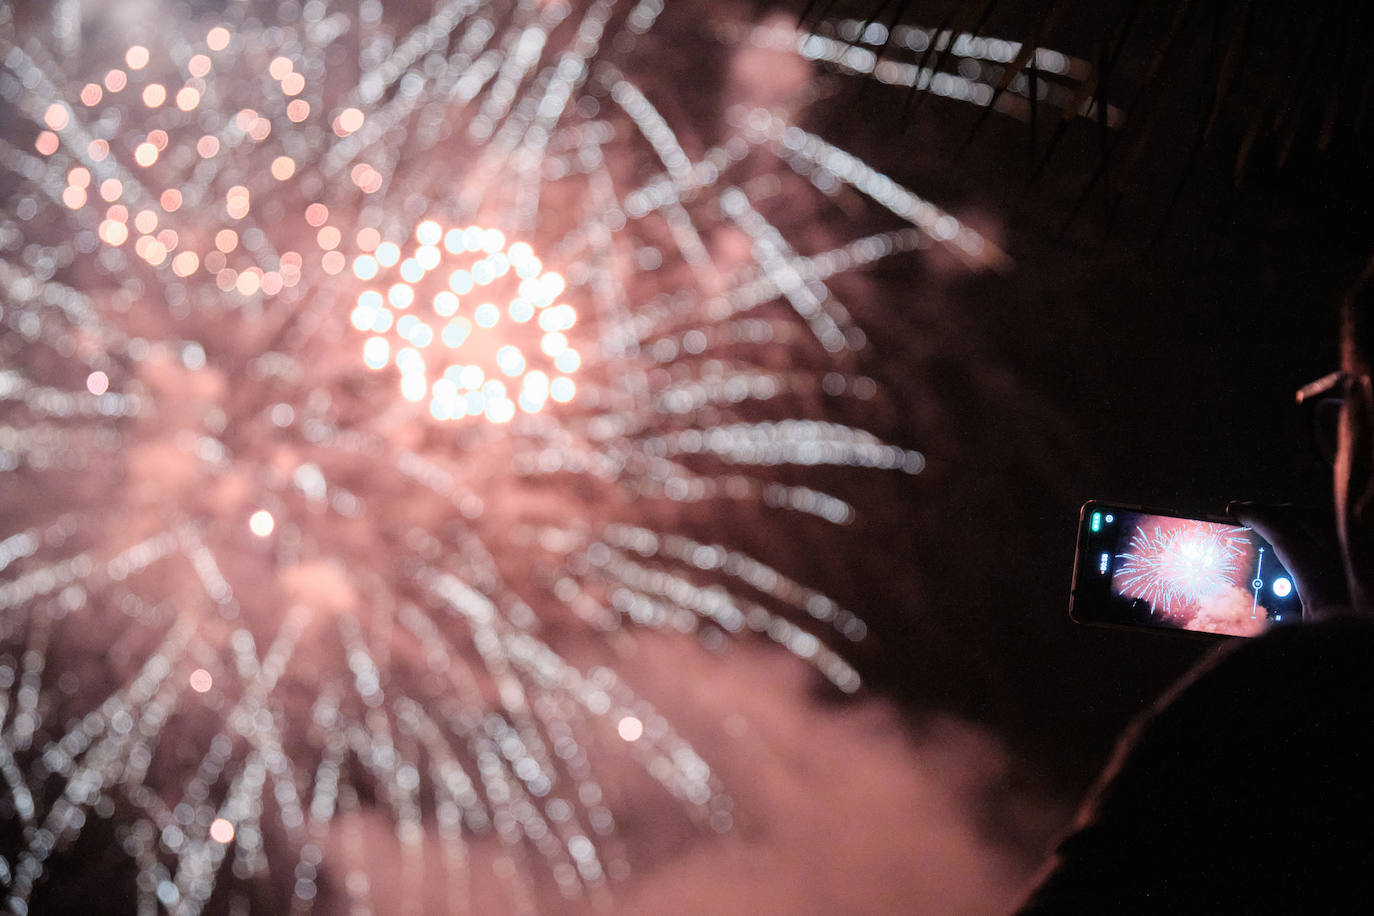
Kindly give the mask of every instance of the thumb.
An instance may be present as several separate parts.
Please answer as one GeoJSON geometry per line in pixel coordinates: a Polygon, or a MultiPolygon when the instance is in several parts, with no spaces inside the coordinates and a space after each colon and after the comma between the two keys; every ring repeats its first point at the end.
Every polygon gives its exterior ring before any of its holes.
{"type": "Polygon", "coordinates": [[[1228,512],[1241,524],[1249,527],[1272,546],[1280,561],[1293,577],[1304,606],[1304,616],[1310,618],[1324,609],[1349,606],[1349,595],[1332,511],[1303,506],[1236,501],[1228,505],[1228,512]]]}

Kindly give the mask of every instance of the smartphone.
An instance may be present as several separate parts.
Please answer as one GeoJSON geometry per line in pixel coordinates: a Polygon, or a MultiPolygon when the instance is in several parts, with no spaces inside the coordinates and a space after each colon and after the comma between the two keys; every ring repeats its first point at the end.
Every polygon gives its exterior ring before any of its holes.
{"type": "Polygon", "coordinates": [[[1300,620],[1303,607],[1291,574],[1282,566],[1272,546],[1250,529],[1223,518],[1185,515],[1096,500],[1085,503],[1080,514],[1069,617],[1081,623],[1150,628],[1226,636],[1255,636],[1275,624],[1300,620]]]}

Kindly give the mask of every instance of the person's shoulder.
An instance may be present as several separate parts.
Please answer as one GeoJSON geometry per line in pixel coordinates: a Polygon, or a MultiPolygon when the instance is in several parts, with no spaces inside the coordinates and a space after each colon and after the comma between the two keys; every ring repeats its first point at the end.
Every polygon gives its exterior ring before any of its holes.
{"type": "Polygon", "coordinates": [[[1366,892],[1359,866],[1374,852],[1369,826],[1374,820],[1374,752],[1374,716],[1369,715],[1374,689],[1374,622],[1354,618],[1279,627],[1255,639],[1235,639],[1167,694],[1126,733],[1080,817],[1077,830],[1060,844],[1053,867],[1018,913],[1215,912],[1285,912],[1338,911],[1325,903],[1351,891],[1366,892]]]}
{"type": "Polygon", "coordinates": [[[1355,639],[1374,639],[1374,618],[1355,614],[1347,611],[1329,613],[1318,621],[1282,624],[1271,628],[1263,636],[1243,641],[1251,644],[1297,642],[1308,640],[1325,640],[1338,637],[1347,637],[1355,639]]]}
{"type": "Polygon", "coordinates": [[[1218,709],[1227,710],[1227,718],[1238,724],[1254,717],[1276,720],[1287,714],[1313,720],[1340,721],[1354,704],[1367,711],[1370,696],[1374,696],[1374,621],[1344,615],[1317,622],[1279,626],[1256,638],[1233,641],[1171,690],[1155,706],[1159,718],[1189,718],[1194,714],[1215,715],[1218,709]]]}
{"type": "Polygon", "coordinates": [[[1374,648],[1374,620],[1346,614],[1317,621],[1276,626],[1257,638],[1236,640],[1218,655],[1210,669],[1245,668],[1262,664],[1269,671],[1274,666],[1327,669],[1347,662],[1370,668],[1371,652],[1374,648]]]}

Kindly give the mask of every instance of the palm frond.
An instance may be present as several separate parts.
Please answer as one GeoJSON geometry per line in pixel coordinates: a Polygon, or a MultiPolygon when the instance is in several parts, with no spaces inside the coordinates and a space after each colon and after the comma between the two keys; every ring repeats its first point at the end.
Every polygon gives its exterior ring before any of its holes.
{"type": "MultiPolygon", "coordinates": [[[[1220,168],[1237,187],[1247,180],[1262,154],[1266,173],[1364,140],[1374,93],[1374,55],[1368,54],[1373,16],[1365,5],[1333,0],[1298,5],[1275,0],[1221,0],[1205,5],[1183,0],[1148,5],[1139,0],[1120,0],[1107,8],[1082,0],[1054,0],[1029,6],[1001,0],[851,0],[812,0],[801,20],[803,27],[831,34],[838,19],[900,23],[931,36],[916,56],[899,115],[908,131],[921,123],[935,76],[952,73],[965,58],[958,49],[972,41],[998,41],[1016,48],[1012,57],[989,67],[961,153],[985,137],[994,111],[1026,120],[1029,185],[1043,182],[1052,168],[1060,177],[1080,172],[1087,178],[1062,206],[1064,232],[1080,219],[1091,201],[1101,198],[1101,226],[1110,231],[1140,183],[1140,175],[1169,166],[1163,189],[1151,192],[1159,234],[1165,232],[1202,169],[1220,168]],[[1069,78],[1046,72],[1041,55],[1052,48],[1077,49],[1083,63],[1069,78]],[[1069,137],[1089,136],[1096,150],[1090,158],[1062,156],[1069,137]],[[1045,142],[1043,102],[1057,91],[1059,113],[1045,142]]],[[[880,54],[886,54],[897,30],[889,24],[880,54]]],[[[864,32],[849,30],[849,42],[862,44],[864,32]]]]}

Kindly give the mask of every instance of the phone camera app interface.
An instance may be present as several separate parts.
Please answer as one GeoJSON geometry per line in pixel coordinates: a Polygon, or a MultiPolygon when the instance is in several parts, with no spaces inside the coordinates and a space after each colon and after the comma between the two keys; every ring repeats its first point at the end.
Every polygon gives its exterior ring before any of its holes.
{"type": "Polygon", "coordinates": [[[1096,558],[1099,575],[1110,576],[1110,592],[1115,599],[1126,602],[1151,625],[1238,636],[1256,636],[1274,622],[1298,618],[1301,610],[1292,579],[1279,563],[1273,549],[1246,528],[1205,521],[1122,511],[1093,514],[1089,528],[1102,533],[1115,550],[1100,549],[1096,558]]]}

